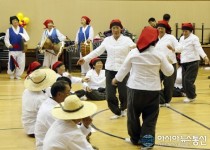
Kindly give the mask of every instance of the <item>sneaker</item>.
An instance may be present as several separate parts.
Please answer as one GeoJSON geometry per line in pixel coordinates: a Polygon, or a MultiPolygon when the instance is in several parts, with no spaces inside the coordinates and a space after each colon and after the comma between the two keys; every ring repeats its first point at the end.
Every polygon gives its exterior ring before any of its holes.
{"type": "Polygon", "coordinates": [[[134,142],[130,140],[132,139],[128,138],[125,138],[125,141],[128,143],[135,145],[141,145],[141,143],[139,142],[134,142]]]}
{"type": "Polygon", "coordinates": [[[165,103],[166,108],[167,107],[170,107],[170,103],[165,103]]]}
{"type": "Polygon", "coordinates": [[[159,107],[166,107],[166,104],[159,104],[159,107]]]}
{"type": "Polygon", "coordinates": [[[10,79],[14,79],[14,76],[12,75],[11,74],[10,79]]]}
{"type": "Polygon", "coordinates": [[[195,97],[194,99],[191,99],[186,97],[183,101],[185,103],[189,103],[195,101],[195,97]]]}
{"type": "Polygon", "coordinates": [[[183,92],[181,93],[183,97],[186,97],[186,93],[183,92]]]}
{"type": "Polygon", "coordinates": [[[123,117],[127,116],[127,111],[125,110],[123,111],[121,111],[121,116],[123,117]]]}
{"type": "Polygon", "coordinates": [[[141,147],[141,150],[148,150],[153,149],[153,147],[141,147]]]}
{"type": "Polygon", "coordinates": [[[110,119],[113,120],[117,119],[121,116],[115,115],[113,116],[111,116],[110,119]]]}
{"type": "Polygon", "coordinates": [[[21,77],[16,77],[17,80],[21,80],[21,77]]]}
{"type": "Polygon", "coordinates": [[[80,100],[85,101],[87,100],[87,98],[84,94],[84,96],[80,97],[80,100]]]}
{"type": "Polygon", "coordinates": [[[125,138],[125,140],[127,143],[131,143],[132,145],[132,143],[130,139],[131,138],[125,138]]]}

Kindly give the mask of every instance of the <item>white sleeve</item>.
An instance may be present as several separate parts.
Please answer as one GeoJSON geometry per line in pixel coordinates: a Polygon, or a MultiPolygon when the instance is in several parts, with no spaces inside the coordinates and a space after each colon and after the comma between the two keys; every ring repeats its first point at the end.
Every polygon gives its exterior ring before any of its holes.
{"type": "Polygon", "coordinates": [[[94,31],[92,27],[93,26],[90,26],[89,37],[88,39],[92,41],[93,42],[94,35],[94,31]]]}
{"type": "Polygon", "coordinates": [[[196,51],[198,51],[199,55],[203,58],[206,56],[207,56],[202,47],[199,41],[198,37],[197,37],[193,39],[193,44],[196,51]]]}
{"type": "Polygon", "coordinates": [[[70,139],[68,140],[67,141],[68,148],[67,146],[66,149],[79,150],[94,150],[90,143],[87,141],[86,137],[80,134],[77,134],[75,135],[70,139]]]}
{"type": "Polygon", "coordinates": [[[135,44],[128,36],[128,43],[129,47],[131,47],[136,46],[136,42],[135,44]]]}
{"type": "Polygon", "coordinates": [[[130,51],[122,65],[119,70],[115,76],[115,79],[116,77],[117,81],[122,82],[122,81],[124,78],[128,73],[129,72],[130,72],[132,64],[131,63],[131,59],[132,51],[130,51]]]}
{"type": "Polygon", "coordinates": [[[44,44],[45,40],[47,37],[46,30],[44,30],[44,31],[41,38],[40,45],[42,46],[44,44]]]}
{"type": "Polygon", "coordinates": [[[182,46],[174,36],[172,36],[172,39],[173,47],[175,50],[175,52],[182,52],[183,48],[182,46]]]}
{"type": "Polygon", "coordinates": [[[86,128],[83,124],[79,127],[81,129],[82,133],[86,136],[91,132],[91,128],[90,127],[86,128]]]}
{"type": "Polygon", "coordinates": [[[78,44],[78,39],[79,29],[76,34],[75,43],[78,44]]]}
{"type": "Polygon", "coordinates": [[[72,83],[82,83],[82,78],[78,77],[71,76],[70,80],[71,80],[72,83]]]}
{"type": "Polygon", "coordinates": [[[28,34],[24,28],[23,29],[23,33],[19,33],[22,37],[22,39],[23,37],[26,42],[29,41],[30,38],[28,34]]]}
{"type": "Polygon", "coordinates": [[[94,58],[99,56],[104,53],[105,49],[106,40],[104,40],[99,47],[98,47],[90,53],[84,57],[83,57],[85,61],[86,62],[90,62],[90,60],[94,58]]]}
{"type": "Polygon", "coordinates": [[[10,45],[11,47],[11,44],[9,40],[10,36],[9,35],[9,29],[7,29],[6,34],[4,40],[6,46],[8,49],[10,45]]]}
{"type": "Polygon", "coordinates": [[[161,55],[162,56],[161,63],[161,68],[160,68],[164,75],[167,76],[171,76],[173,74],[174,70],[174,69],[173,65],[169,63],[169,62],[165,56],[161,55]]]}
{"type": "Polygon", "coordinates": [[[61,33],[57,28],[56,31],[59,41],[60,40],[61,41],[65,41],[66,40],[66,36],[61,33]]]}

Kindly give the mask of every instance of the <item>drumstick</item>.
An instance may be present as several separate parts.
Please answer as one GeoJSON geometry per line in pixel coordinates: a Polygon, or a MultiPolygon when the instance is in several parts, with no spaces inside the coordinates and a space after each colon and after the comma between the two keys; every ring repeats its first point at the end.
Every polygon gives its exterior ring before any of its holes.
{"type": "Polygon", "coordinates": [[[51,52],[47,50],[44,50],[47,52],[54,55],[54,56],[58,56],[56,54],[51,52]]]}

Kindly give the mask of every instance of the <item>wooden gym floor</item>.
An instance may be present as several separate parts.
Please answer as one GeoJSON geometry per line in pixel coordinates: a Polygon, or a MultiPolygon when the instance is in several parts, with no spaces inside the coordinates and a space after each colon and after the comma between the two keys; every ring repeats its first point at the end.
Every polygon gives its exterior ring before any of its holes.
{"type": "MultiPolygon", "coordinates": [[[[193,150],[210,150],[210,89],[209,87],[210,81],[207,77],[210,75],[210,71],[200,68],[198,77],[196,82],[197,92],[197,97],[195,102],[187,104],[182,103],[183,98],[173,98],[171,104],[171,108],[160,108],[160,112],[157,125],[156,134],[156,145],[153,150],[183,150],[188,149],[193,150]]],[[[23,82],[25,80],[10,80],[5,70],[4,72],[0,73],[0,150],[35,150],[35,140],[26,136],[21,124],[21,97],[24,89],[23,82]]],[[[96,146],[101,150],[136,150],[141,149],[137,146],[134,146],[124,141],[124,138],[128,137],[126,126],[126,117],[115,120],[110,120],[109,118],[112,114],[107,107],[106,101],[93,101],[98,107],[98,111],[93,118],[93,125],[98,129],[91,137],[91,143],[96,146]]],[[[79,89],[82,85],[73,85],[73,90],[79,89]]],[[[78,75],[78,73],[72,73],[74,76],[78,75]]]]}

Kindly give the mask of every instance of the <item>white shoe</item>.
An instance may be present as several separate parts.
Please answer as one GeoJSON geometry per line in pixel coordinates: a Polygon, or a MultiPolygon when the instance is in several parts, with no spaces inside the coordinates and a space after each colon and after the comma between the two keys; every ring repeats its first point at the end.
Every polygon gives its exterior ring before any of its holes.
{"type": "Polygon", "coordinates": [[[21,80],[21,77],[16,77],[17,80],[21,80]]]}
{"type": "Polygon", "coordinates": [[[159,104],[159,107],[166,107],[166,104],[159,104]]]}
{"type": "Polygon", "coordinates": [[[194,99],[191,99],[186,97],[183,101],[185,103],[189,103],[195,101],[195,97],[194,99]]]}
{"type": "Polygon", "coordinates": [[[14,79],[14,76],[12,75],[11,74],[10,79],[14,79]]]}
{"type": "Polygon", "coordinates": [[[141,150],[149,150],[153,149],[153,147],[141,147],[141,150]]]}
{"type": "Polygon", "coordinates": [[[85,96],[80,97],[80,100],[86,101],[87,99],[88,98],[84,95],[85,96]]]}
{"type": "Polygon", "coordinates": [[[125,140],[127,143],[131,143],[132,145],[132,143],[130,139],[131,138],[125,138],[125,140]]]}
{"type": "Polygon", "coordinates": [[[125,110],[123,111],[121,111],[121,116],[123,117],[127,116],[127,111],[125,110]]]}
{"type": "Polygon", "coordinates": [[[170,107],[170,103],[165,103],[166,108],[167,107],[170,107]]]}
{"type": "Polygon", "coordinates": [[[110,119],[113,120],[117,119],[121,116],[115,115],[113,116],[111,116],[110,119]]]}

